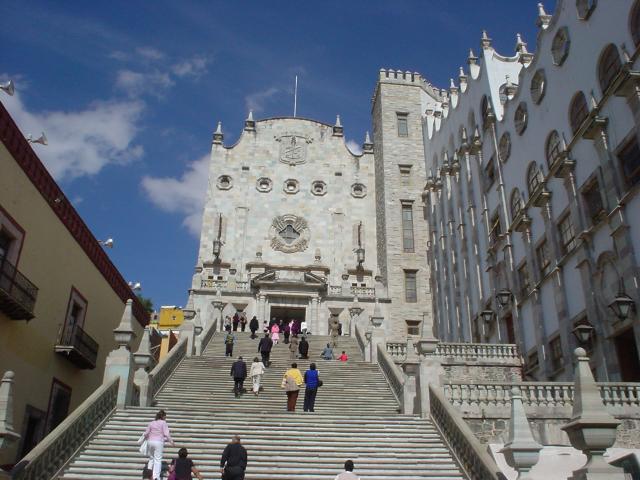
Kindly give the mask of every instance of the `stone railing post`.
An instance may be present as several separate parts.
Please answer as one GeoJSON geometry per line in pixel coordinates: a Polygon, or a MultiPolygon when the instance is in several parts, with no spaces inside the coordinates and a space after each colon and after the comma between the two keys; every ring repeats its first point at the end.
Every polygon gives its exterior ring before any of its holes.
{"type": "Polygon", "coordinates": [[[416,387],[419,397],[420,413],[423,418],[429,417],[431,412],[429,385],[434,385],[437,389],[441,384],[440,378],[442,373],[442,367],[440,359],[436,354],[439,345],[439,341],[433,334],[433,326],[426,326],[427,314],[425,313],[423,317],[421,336],[417,343],[417,350],[420,357],[419,369],[417,377],[417,383],[416,387]]]}
{"type": "Polygon", "coordinates": [[[107,356],[103,380],[103,384],[108,383],[116,378],[120,379],[118,388],[117,403],[117,407],[123,407],[131,404],[133,389],[133,381],[134,369],[133,356],[130,350],[133,341],[136,335],[133,329],[132,299],[128,299],[126,304],[120,324],[114,331],[114,337],[118,348],[110,352],[107,356]]]}
{"type": "Polygon", "coordinates": [[[541,445],[534,440],[524,409],[520,388],[514,387],[511,392],[511,414],[508,440],[504,447],[500,452],[503,453],[508,464],[518,472],[517,480],[533,480],[528,474],[531,468],[538,462],[541,445]]]}
{"type": "Polygon", "coordinates": [[[201,339],[204,328],[203,327],[200,313],[200,309],[197,309],[195,316],[193,320],[194,332],[194,352],[196,356],[202,356],[202,339],[201,339]]]}
{"type": "Polygon", "coordinates": [[[225,302],[217,300],[211,302],[215,310],[219,312],[218,320],[219,322],[219,327],[220,331],[224,331],[224,324],[223,311],[226,305],[226,302],[225,302]]]}
{"type": "Polygon", "coordinates": [[[364,335],[365,339],[365,346],[364,350],[365,360],[367,362],[373,362],[372,357],[372,349],[371,347],[372,343],[373,329],[369,326],[365,331],[364,335]]]}
{"type": "Polygon", "coordinates": [[[383,343],[386,352],[385,335],[384,330],[381,328],[384,321],[384,317],[381,311],[378,301],[376,300],[373,314],[370,317],[370,326],[371,334],[369,342],[369,356],[371,363],[378,363],[378,345],[383,343]]]}
{"type": "Polygon", "coordinates": [[[418,379],[419,373],[420,359],[416,352],[412,337],[408,337],[406,347],[407,351],[406,358],[402,365],[402,367],[405,377],[405,381],[403,385],[403,398],[402,413],[407,414],[411,414],[415,413],[416,407],[416,397],[420,396],[417,390],[418,379]]]}
{"type": "Polygon", "coordinates": [[[193,356],[195,349],[195,332],[196,328],[195,327],[194,320],[196,313],[193,309],[183,309],[184,317],[184,321],[178,330],[181,338],[187,338],[187,357],[193,356]]]}
{"type": "MultiPolygon", "coordinates": [[[[6,371],[3,376],[0,385],[0,453],[6,450],[16,441],[21,437],[14,431],[13,424],[13,390],[14,372],[10,371],[6,371]]],[[[0,470],[0,479],[10,479],[9,475],[0,470]]]]}
{"type": "Polygon", "coordinates": [[[139,389],[139,406],[146,407],[151,405],[148,392],[149,386],[149,372],[155,365],[155,360],[150,350],[150,331],[149,326],[146,326],[138,349],[134,354],[134,362],[137,369],[134,375],[134,383],[139,389]]]}
{"type": "Polygon", "coordinates": [[[573,472],[572,480],[625,480],[624,471],[607,463],[603,456],[606,450],[615,443],[617,428],[621,422],[617,420],[607,412],[598,387],[589,366],[589,359],[584,348],[577,348],[574,353],[576,360],[576,366],[574,376],[574,397],[572,417],[568,423],[561,428],[566,432],[573,447],[583,452],[587,457],[587,463],[581,468],[573,472]]]}
{"type": "Polygon", "coordinates": [[[350,335],[355,335],[355,329],[358,324],[358,322],[360,315],[363,311],[363,308],[359,307],[357,301],[358,297],[356,295],[353,306],[348,308],[348,310],[350,317],[350,321],[348,330],[347,334],[350,335]]]}

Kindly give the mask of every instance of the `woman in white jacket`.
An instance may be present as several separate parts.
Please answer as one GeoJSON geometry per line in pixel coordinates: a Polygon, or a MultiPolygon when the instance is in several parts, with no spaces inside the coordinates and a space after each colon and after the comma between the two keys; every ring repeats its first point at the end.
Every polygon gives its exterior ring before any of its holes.
{"type": "Polygon", "coordinates": [[[265,367],[263,363],[256,357],[255,357],[252,364],[250,368],[249,376],[251,377],[252,381],[252,389],[255,395],[258,396],[260,387],[261,379],[265,371],[265,367]]]}

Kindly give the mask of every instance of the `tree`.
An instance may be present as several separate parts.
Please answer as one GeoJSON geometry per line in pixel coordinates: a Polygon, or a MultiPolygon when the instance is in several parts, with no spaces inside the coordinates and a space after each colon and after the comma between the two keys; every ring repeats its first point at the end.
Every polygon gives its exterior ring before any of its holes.
{"type": "Polygon", "coordinates": [[[151,313],[154,311],[153,301],[149,298],[144,298],[141,294],[137,294],[137,297],[146,312],[151,313]]]}

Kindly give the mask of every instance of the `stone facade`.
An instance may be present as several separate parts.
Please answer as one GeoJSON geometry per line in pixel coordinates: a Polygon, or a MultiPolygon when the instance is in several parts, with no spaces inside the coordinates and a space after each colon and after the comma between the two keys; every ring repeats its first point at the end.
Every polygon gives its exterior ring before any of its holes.
{"type": "MultiPolygon", "coordinates": [[[[250,117],[238,142],[230,147],[223,145],[223,134],[220,128],[214,135],[199,254],[191,291],[193,306],[207,325],[216,318],[244,310],[249,319],[255,314],[261,322],[272,317],[305,318],[310,332],[327,335],[330,316],[337,316],[342,324],[344,334],[353,334],[353,321],[369,319],[378,303],[378,311],[385,315],[388,305],[400,298],[396,279],[393,284],[394,295],[387,295],[387,279],[379,267],[379,246],[376,209],[380,198],[372,143],[366,140],[361,154],[353,154],[346,146],[339,118],[335,126],[300,118],[278,118],[255,121],[250,117]],[[220,252],[214,252],[213,246],[217,242],[221,243],[220,252]]],[[[405,321],[386,316],[385,331],[406,335],[405,321]]],[[[421,313],[430,303],[424,295],[414,316],[421,319],[421,313]]],[[[416,236],[425,239],[424,227],[416,221],[416,236]]],[[[422,181],[413,179],[416,193],[422,181]]],[[[415,143],[419,144],[419,130],[415,130],[415,143]]],[[[414,161],[419,170],[423,161],[414,161]]]]}

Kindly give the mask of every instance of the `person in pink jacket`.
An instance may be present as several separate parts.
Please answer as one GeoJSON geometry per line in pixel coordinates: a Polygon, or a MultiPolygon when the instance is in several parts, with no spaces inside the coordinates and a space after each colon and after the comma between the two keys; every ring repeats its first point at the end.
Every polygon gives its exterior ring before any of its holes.
{"type": "Polygon", "coordinates": [[[271,328],[271,338],[275,346],[278,342],[280,329],[278,324],[276,321],[271,328]]]}
{"type": "Polygon", "coordinates": [[[149,423],[144,434],[144,436],[147,441],[147,453],[149,458],[147,468],[152,470],[152,480],[160,480],[163,450],[165,441],[171,445],[175,445],[171,437],[166,419],[166,411],[160,410],[156,415],[155,420],[149,423]]]}

